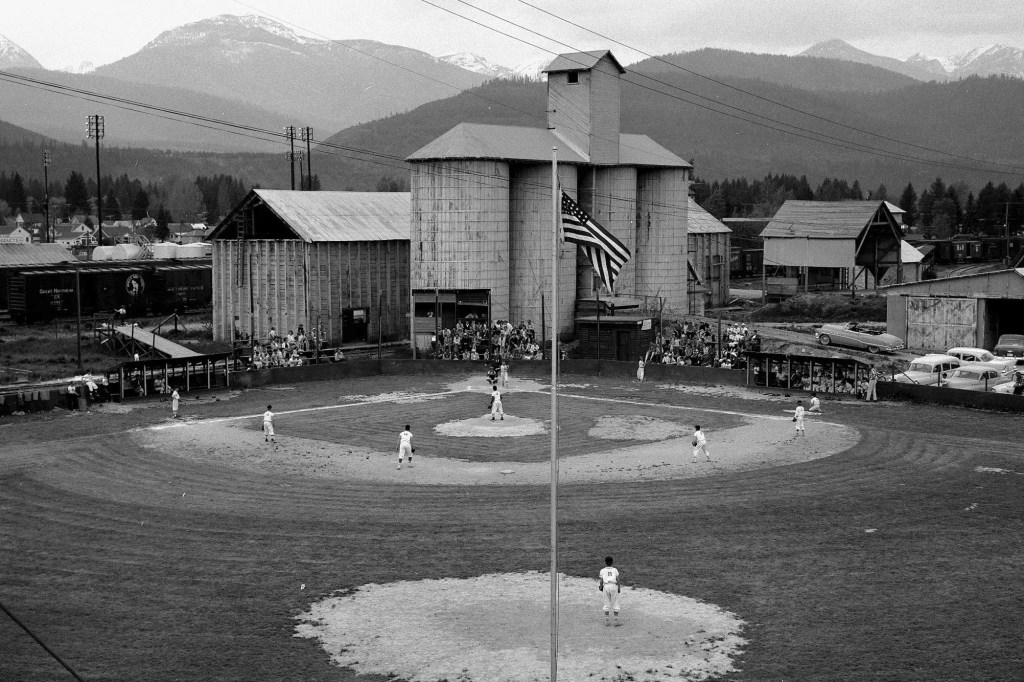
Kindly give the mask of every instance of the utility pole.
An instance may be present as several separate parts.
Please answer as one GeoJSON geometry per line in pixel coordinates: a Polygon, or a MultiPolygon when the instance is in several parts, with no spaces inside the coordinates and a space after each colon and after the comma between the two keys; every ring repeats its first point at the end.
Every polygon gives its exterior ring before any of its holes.
{"type": "Polygon", "coordinates": [[[49,150],[43,150],[42,156],[44,171],[44,191],[45,201],[44,205],[45,225],[45,235],[44,242],[48,244],[51,240],[50,229],[49,204],[48,167],[52,164],[49,150]]]}
{"type": "Polygon", "coordinates": [[[284,128],[285,134],[289,141],[290,147],[290,151],[286,153],[290,161],[291,179],[291,189],[295,191],[295,167],[294,158],[295,152],[294,147],[296,126],[285,126],[284,128]]]}
{"type": "Polygon", "coordinates": [[[307,180],[308,186],[305,188],[310,191],[313,191],[312,183],[311,160],[311,142],[313,134],[313,130],[312,127],[304,127],[301,132],[302,140],[306,142],[307,180]]]}
{"type": "Polygon", "coordinates": [[[102,245],[103,238],[102,221],[102,195],[100,175],[100,141],[105,135],[104,117],[101,115],[90,115],[88,118],[88,136],[95,139],[97,183],[97,202],[98,234],[97,245],[102,245]]]}

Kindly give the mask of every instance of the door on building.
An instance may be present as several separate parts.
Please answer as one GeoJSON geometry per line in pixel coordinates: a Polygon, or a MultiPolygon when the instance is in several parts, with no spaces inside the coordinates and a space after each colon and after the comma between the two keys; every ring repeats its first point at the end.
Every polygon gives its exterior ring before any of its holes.
{"type": "Polygon", "coordinates": [[[616,361],[630,361],[630,332],[626,331],[616,330],[616,361]]]}
{"type": "Polygon", "coordinates": [[[368,330],[369,308],[347,308],[342,310],[342,343],[351,343],[366,342],[368,339],[368,330]]]}

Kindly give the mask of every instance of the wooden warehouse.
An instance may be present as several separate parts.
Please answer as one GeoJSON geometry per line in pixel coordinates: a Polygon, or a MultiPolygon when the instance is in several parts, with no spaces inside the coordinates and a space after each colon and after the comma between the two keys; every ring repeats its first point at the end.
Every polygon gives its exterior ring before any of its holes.
{"type": "Polygon", "coordinates": [[[377,340],[379,328],[383,340],[406,339],[409,333],[409,193],[360,192],[312,192],[254,189],[221,221],[208,238],[213,242],[213,338],[228,341],[239,337],[266,340],[272,327],[281,335],[302,325],[309,335],[318,332],[325,346],[377,340]]]}
{"type": "Polygon", "coordinates": [[[895,282],[902,282],[901,240],[902,229],[884,201],[850,201],[828,202],[787,200],[761,233],[764,243],[762,274],[766,297],[783,297],[805,292],[875,288],[889,269],[897,269],[895,282]]]}
{"type": "MultiPolygon", "coordinates": [[[[593,271],[571,242],[561,245],[557,261],[559,301],[548,301],[552,275],[552,148],[557,148],[559,182],[563,190],[632,251],[633,256],[620,273],[614,291],[602,291],[603,300],[614,296],[663,299],[666,312],[687,313],[687,215],[691,165],[644,135],[620,133],[620,82],[624,70],[609,51],[561,54],[548,67],[548,129],[462,123],[408,157],[413,166],[411,182],[411,281],[415,315],[432,310],[437,291],[446,291],[458,299],[464,291],[476,301],[483,294],[492,317],[517,323],[533,321],[551,331],[551,309],[557,308],[560,334],[572,333],[577,300],[595,296],[593,271]]],[[[412,342],[422,347],[430,337],[426,332],[417,332],[412,342]]],[[[416,319],[416,329],[429,329],[434,321],[416,319]]]]}
{"type": "Polygon", "coordinates": [[[1001,334],[1024,334],[1024,268],[1018,268],[896,285],[883,288],[887,299],[887,331],[906,340],[907,348],[944,351],[957,345],[992,349],[1001,334]]]}
{"type": "Polygon", "coordinates": [[[688,209],[688,251],[689,261],[695,271],[696,279],[690,278],[689,314],[702,315],[705,309],[726,306],[729,300],[730,271],[731,230],[700,206],[694,199],[690,197],[688,209]]]}

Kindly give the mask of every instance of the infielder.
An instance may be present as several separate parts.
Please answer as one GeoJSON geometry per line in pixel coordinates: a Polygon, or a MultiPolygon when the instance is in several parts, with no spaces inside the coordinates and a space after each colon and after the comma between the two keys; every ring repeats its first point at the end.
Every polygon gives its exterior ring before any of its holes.
{"type": "Polygon", "coordinates": [[[700,454],[703,454],[709,463],[711,460],[707,447],[707,440],[705,435],[701,429],[700,425],[696,425],[692,443],[694,448],[693,453],[693,463],[697,463],[700,454]]]}
{"type": "Polygon", "coordinates": [[[796,432],[798,436],[805,436],[805,427],[804,422],[805,410],[802,404],[802,400],[798,400],[793,419],[796,425],[796,432]]]}
{"type": "Polygon", "coordinates": [[[613,565],[613,557],[607,556],[605,560],[605,567],[599,571],[599,589],[603,594],[603,609],[606,626],[611,624],[610,615],[614,614],[616,626],[620,625],[619,616],[619,595],[621,591],[619,572],[613,565]]]}
{"type": "Polygon", "coordinates": [[[263,415],[263,429],[265,436],[265,442],[276,441],[274,437],[275,433],[274,432],[273,419],[275,415],[272,411],[272,406],[268,404],[267,409],[263,415]]]}
{"type": "Polygon", "coordinates": [[[403,458],[407,456],[409,461],[409,466],[412,467],[412,457],[415,450],[414,449],[411,442],[412,438],[412,434],[410,430],[410,425],[405,425],[405,430],[400,433],[400,438],[398,464],[397,469],[401,470],[403,458]]]}
{"type": "Polygon", "coordinates": [[[642,358],[639,362],[637,371],[636,375],[637,377],[637,381],[641,383],[644,381],[645,373],[645,364],[642,358]]]}
{"type": "Polygon", "coordinates": [[[822,413],[820,399],[816,395],[816,393],[812,393],[809,407],[807,411],[809,413],[822,413]]]}
{"type": "Polygon", "coordinates": [[[171,394],[173,418],[178,419],[179,403],[179,399],[180,397],[178,392],[175,388],[171,394]]]}
{"type": "Polygon", "coordinates": [[[496,415],[500,415],[502,421],[504,419],[504,415],[501,398],[501,393],[498,391],[497,384],[492,387],[492,392],[489,406],[491,410],[491,420],[494,421],[496,415]]]}

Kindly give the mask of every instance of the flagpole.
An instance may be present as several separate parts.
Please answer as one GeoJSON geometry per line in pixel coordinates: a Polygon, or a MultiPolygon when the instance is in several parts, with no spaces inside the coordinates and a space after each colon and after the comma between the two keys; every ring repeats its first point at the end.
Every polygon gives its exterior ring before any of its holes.
{"type": "Polygon", "coordinates": [[[557,488],[558,472],[557,449],[558,420],[557,413],[557,365],[559,361],[558,344],[558,320],[557,316],[558,300],[557,294],[559,239],[559,226],[561,214],[561,198],[558,184],[557,167],[557,147],[552,147],[552,253],[551,276],[552,324],[551,347],[551,414],[550,425],[551,443],[550,462],[551,466],[550,499],[551,573],[550,579],[551,639],[551,650],[550,659],[551,669],[550,678],[551,682],[557,682],[558,628],[558,584],[557,561],[557,488]]]}

